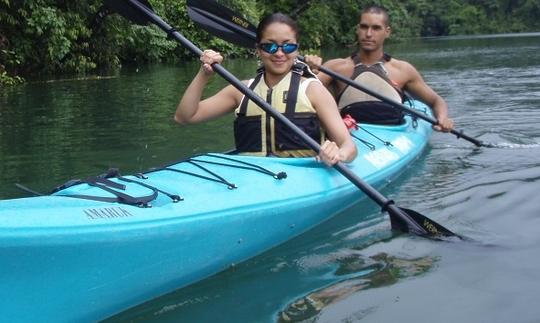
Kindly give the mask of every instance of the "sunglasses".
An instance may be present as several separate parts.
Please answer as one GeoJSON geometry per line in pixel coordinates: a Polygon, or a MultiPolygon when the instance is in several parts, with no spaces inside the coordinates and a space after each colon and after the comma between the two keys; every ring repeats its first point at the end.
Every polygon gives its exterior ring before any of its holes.
{"type": "Polygon", "coordinates": [[[281,45],[279,45],[276,43],[259,43],[259,48],[265,52],[271,54],[275,54],[281,47],[282,51],[286,54],[289,54],[297,50],[299,46],[298,44],[290,43],[285,43],[281,45]]]}

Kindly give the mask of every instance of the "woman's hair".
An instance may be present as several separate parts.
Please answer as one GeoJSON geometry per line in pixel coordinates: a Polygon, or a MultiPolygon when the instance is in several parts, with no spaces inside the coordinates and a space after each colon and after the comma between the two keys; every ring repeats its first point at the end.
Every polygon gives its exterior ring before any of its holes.
{"type": "Polygon", "coordinates": [[[257,28],[256,37],[256,42],[259,43],[262,37],[263,33],[270,24],[275,23],[282,23],[287,25],[294,31],[296,40],[299,41],[299,28],[296,22],[289,16],[279,12],[267,16],[260,22],[257,28]]]}

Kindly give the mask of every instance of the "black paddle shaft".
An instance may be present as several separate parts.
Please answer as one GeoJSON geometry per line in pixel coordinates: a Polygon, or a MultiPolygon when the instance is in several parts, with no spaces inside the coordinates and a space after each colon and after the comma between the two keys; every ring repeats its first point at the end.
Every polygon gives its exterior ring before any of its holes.
{"type": "MultiPolygon", "coordinates": [[[[445,230],[438,230],[433,226],[420,225],[408,214],[403,210],[397,207],[392,200],[388,199],[360,178],[342,163],[338,162],[333,167],[365,193],[369,197],[387,211],[392,219],[392,223],[397,222],[396,227],[404,231],[414,233],[422,236],[437,235],[455,235],[448,230],[437,224],[438,228],[442,228],[445,230]]],[[[284,124],[293,132],[297,135],[312,149],[318,153],[321,148],[319,144],[305,133],[287,118],[276,110],[232,74],[219,64],[215,63],[212,66],[215,72],[221,76],[258,105],[275,119],[284,124]]],[[[135,0],[126,0],[134,7],[149,18],[148,19],[166,32],[170,37],[174,38],[191,51],[195,56],[201,56],[203,52],[190,41],[164,21],[149,8],[135,0]]],[[[424,217],[429,223],[435,223],[424,217]]]]}

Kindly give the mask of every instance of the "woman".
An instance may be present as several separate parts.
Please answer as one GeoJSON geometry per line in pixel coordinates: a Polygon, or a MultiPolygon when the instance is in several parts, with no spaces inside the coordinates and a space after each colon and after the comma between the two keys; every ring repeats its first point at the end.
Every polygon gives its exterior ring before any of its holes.
{"type": "MultiPolygon", "coordinates": [[[[298,28],[295,22],[289,17],[280,13],[275,13],[262,20],[257,29],[256,52],[262,63],[258,76],[254,79],[244,82],[271,105],[283,113],[311,137],[322,144],[317,160],[331,166],[338,162],[351,162],[356,156],[356,147],[338,112],[337,106],[330,92],[315,78],[307,78],[306,65],[295,61],[298,54],[298,28]],[[325,139],[326,133],[331,140],[325,139]]],[[[215,118],[236,110],[235,131],[236,146],[239,153],[269,156],[298,157],[316,155],[309,147],[279,123],[274,120],[232,85],[227,86],[216,94],[201,101],[203,90],[213,73],[211,65],[215,63],[221,63],[223,59],[219,53],[212,50],[205,50],[201,56],[202,67],[185,92],[176,110],[175,119],[180,124],[197,123],[215,118]]]]}

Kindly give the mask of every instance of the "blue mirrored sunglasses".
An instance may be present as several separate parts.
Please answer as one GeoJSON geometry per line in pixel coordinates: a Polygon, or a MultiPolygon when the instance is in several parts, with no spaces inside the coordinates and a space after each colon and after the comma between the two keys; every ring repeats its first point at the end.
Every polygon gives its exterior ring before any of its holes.
{"type": "Polygon", "coordinates": [[[286,54],[290,54],[298,49],[298,44],[290,43],[285,43],[281,45],[279,45],[276,43],[259,43],[259,48],[266,52],[270,54],[275,54],[281,47],[282,51],[286,54]]]}

